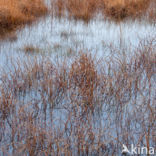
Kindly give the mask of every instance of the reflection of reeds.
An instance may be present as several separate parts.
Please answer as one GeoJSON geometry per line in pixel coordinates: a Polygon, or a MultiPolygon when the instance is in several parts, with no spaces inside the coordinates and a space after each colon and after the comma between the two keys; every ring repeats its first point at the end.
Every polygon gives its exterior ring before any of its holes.
{"type": "Polygon", "coordinates": [[[0,36],[3,36],[7,33],[11,31],[16,30],[14,29],[18,27],[17,26],[32,22],[34,20],[38,17],[45,14],[47,11],[47,9],[43,1],[41,0],[21,0],[23,1],[15,0],[0,0],[0,36]]]}
{"type": "MultiPolygon", "coordinates": [[[[153,3],[153,0],[95,0],[71,0],[56,0],[56,2],[51,4],[55,6],[55,10],[56,14],[60,16],[65,15],[65,12],[68,12],[67,13],[70,18],[72,17],[75,19],[80,19],[85,21],[88,22],[95,14],[100,12],[105,15],[105,16],[117,21],[122,20],[128,17],[135,18],[139,17],[146,14],[148,8],[150,3],[153,3]]],[[[153,16],[155,16],[154,13],[153,16]]]]}
{"type": "Polygon", "coordinates": [[[65,61],[61,63],[55,64],[47,58],[41,59],[29,59],[24,62],[12,63],[12,68],[9,72],[5,69],[1,77],[0,94],[0,150],[4,155],[11,151],[13,155],[52,155],[50,154],[59,155],[63,154],[70,155],[91,155],[95,154],[102,155],[117,155],[120,151],[120,146],[123,142],[128,145],[132,143],[149,147],[154,146],[155,142],[154,130],[155,118],[155,85],[156,55],[155,40],[145,44],[141,44],[140,48],[136,49],[136,54],[127,60],[119,58],[111,58],[108,62],[100,62],[90,55],[82,53],[70,65],[65,61]]]}

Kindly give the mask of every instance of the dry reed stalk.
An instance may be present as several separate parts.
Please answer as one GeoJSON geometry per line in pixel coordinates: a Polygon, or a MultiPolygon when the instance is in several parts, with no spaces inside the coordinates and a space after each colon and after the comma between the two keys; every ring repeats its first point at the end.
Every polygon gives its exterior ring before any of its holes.
{"type": "Polygon", "coordinates": [[[0,147],[5,155],[11,151],[15,155],[52,155],[64,155],[118,155],[121,151],[122,143],[126,143],[127,146],[133,143],[137,145],[150,147],[155,145],[155,114],[155,88],[156,50],[155,39],[148,42],[140,44],[133,57],[128,59],[115,58],[111,57],[107,64],[106,62],[97,63],[96,59],[89,55],[81,53],[79,57],[74,60],[72,64],[68,66],[68,62],[63,62],[56,65],[50,59],[30,60],[16,64],[12,61],[12,70],[7,73],[5,68],[2,76],[1,76],[0,95],[0,147]],[[98,111],[99,104],[102,105],[98,111]]]}

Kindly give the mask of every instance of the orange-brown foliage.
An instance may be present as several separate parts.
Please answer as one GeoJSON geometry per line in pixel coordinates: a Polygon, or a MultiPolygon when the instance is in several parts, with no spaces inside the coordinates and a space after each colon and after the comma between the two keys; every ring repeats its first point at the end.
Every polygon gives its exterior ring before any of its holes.
{"type": "Polygon", "coordinates": [[[24,24],[29,23],[36,19],[36,17],[38,17],[46,13],[47,11],[47,9],[43,1],[41,0],[21,0],[23,1],[15,0],[0,0],[0,36],[3,36],[8,32],[15,30],[19,25],[23,25],[24,24]]]}
{"type": "Polygon", "coordinates": [[[153,0],[56,0],[56,2],[55,3],[51,3],[55,6],[55,9],[54,9],[57,15],[61,16],[66,14],[67,12],[68,17],[72,17],[75,19],[79,19],[83,20],[87,22],[94,17],[95,14],[100,12],[105,16],[110,18],[114,20],[122,20],[128,17],[132,17],[134,18],[139,17],[146,14],[147,11],[149,7],[150,3],[153,3],[153,0]]]}

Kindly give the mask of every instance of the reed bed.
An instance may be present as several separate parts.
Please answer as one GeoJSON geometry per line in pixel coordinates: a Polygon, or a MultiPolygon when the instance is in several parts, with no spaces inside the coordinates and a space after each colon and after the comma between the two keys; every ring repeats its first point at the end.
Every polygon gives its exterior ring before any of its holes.
{"type": "Polygon", "coordinates": [[[56,15],[60,17],[62,16],[66,16],[67,15],[70,19],[73,18],[76,20],[78,19],[82,20],[86,22],[89,22],[89,20],[95,17],[96,17],[96,15],[100,13],[101,14],[105,17],[103,18],[111,19],[116,21],[120,21],[125,19],[130,18],[134,19],[142,17],[146,15],[147,16],[146,14],[150,15],[149,18],[149,19],[155,17],[155,10],[153,5],[152,8],[148,9],[151,3],[152,4],[156,2],[152,0],[55,0],[53,1],[52,2],[53,10],[56,15]]]}
{"type": "Polygon", "coordinates": [[[27,23],[30,23],[36,19],[36,18],[46,14],[47,12],[47,8],[45,5],[43,0],[21,0],[23,1],[15,0],[0,0],[0,36],[1,38],[5,36],[9,32],[11,32],[17,29],[17,27],[18,27],[27,23]]]}
{"type": "Polygon", "coordinates": [[[0,93],[0,155],[90,155],[120,155],[123,143],[129,147],[131,143],[146,147],[155,147],[155,88],[156,84],[155,80],[156,68],[156,50],[155,39],[140,44],[135,53],[131,58],[125,59],[110,57],[110,60],[100,60],[90,54],[81,52],[79,56],[74,59],[70,65],[66,60],[64,61],[55,63],[48,58],[36,59],[26,59],[25,62],[16,61],[12,61],[12,66],[11,70],[4,69],[1,76],[0,93]]]}

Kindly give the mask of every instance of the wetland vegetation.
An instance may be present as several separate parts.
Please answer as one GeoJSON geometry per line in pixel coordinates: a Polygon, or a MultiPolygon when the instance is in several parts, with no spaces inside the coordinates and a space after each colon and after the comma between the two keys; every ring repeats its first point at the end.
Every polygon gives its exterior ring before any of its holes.
{"type": "Polygon", "coordinates": [[[152,148],[156,148],[156,84],[156,0],[150,0],[44,0],[0,0],[0,106],[0,155],[5,156],[16,156],[20,155],[37,156],[53,156],[58,155],[73,156],[101,156],[128,155],[128,153],[122,153],[122,148],[123,144],[130,148],[132,144],[137,147],[146,147],[148,151],[152,148]]]}

